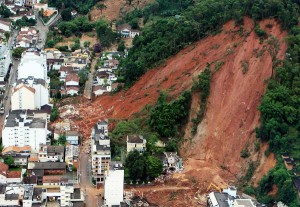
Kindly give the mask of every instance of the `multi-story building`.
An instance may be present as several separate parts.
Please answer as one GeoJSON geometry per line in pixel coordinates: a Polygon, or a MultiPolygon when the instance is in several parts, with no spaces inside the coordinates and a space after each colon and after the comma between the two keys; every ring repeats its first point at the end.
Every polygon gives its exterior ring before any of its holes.
{"type": "Polygon", "coordinates": [[[104,180],[104,174],[107,169],[108,169],[111,158],[110,138],[108,136],[108,124],[107,120],[102,120],[95,124],[95,125],[93,129],[92,130],[91,139],[91,143],[92,165],[92,175],[96,182],[96,185],[102,184],[104,180]]]}
{"type": "Polygon", "coordinates": [[[24,146],[31,146],[32,152],[38,152],[40,144],[46,144],[47,138],[47,119],[31,117],[28,117],[26,111],[16,110],[18,111],[11,111],[9,115],[6,117],[2,131],[2,139],[4,147],[13,146],[23,147],[24,146]]]}
{"type": "Polygon", "coordinates": [[[104,206],[107,207],[116,206],[120,206],[120,203],[123,202],[124,188],[124,171],[121,166],[122,165],[116,164],[115,165],[111,165],[109,170],[105,172],[104,185],[104,206]]]}
{"type": "Polygon", "coordinates": [[[81,203],[84,201],[84,194],[82,190],[81,190],[79,186],[76,186],[72,184],[68,184],[64,185],[61,185],[60,188],[61,195],[60,204],[61,207],[65,207],[74,206],[74,204],[78,202],[81,203]]]}
{"type": "Polygon", "coordinates": [[[4,81],[4,79],[7,73],[11,63],[11,57],[9,53],[7,45],[1,44],[0,51],[0,81],[4,81]]]}
{"type": "Polygon", "coordinates": [[[33,77],[36,79],[42,79],[46,81],[48,80],[47,73],[46,55],[44,52],[40,52],[33,50],[28,50],[22,53],[21,61],[18,68],[18,79],[26,79],[29,77],[33,77]]]}
{"type": "Polygon", "coordinates": [[[11,110],[22,110],[31,109],[29,110],[41,109],[42,106],[49,104],[49,86],[50,80],[47,76],[46,57],[44,53],[35,51],[27,51],[22,54],[22,58],[20,64],[18,68],[18,80],[16,85],[13,89],[11,100],[11,110]]]}

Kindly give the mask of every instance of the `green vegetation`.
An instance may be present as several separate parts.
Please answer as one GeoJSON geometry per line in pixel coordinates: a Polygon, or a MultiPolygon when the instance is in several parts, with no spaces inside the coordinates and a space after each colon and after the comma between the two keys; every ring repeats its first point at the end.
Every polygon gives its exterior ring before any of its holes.
{"type": "Polygon", "coordinates": [[[95,24],[94,23],[89,21],[87,17],[83,16],[80,16],[70,21],[62,21],[62,22],[58,24],[58,27],[61,32],[64,36],[69,37],[73,34],[75,34],[75,36],[81,36],[81,33],[84,32],[88,32],[92,31],[95,26],[95,24]]]}
{"type": "MultiPolygon", "coordinates": [[[[259,107],[262,119],[260,127],[256,130],[257,136],[263,141],[269,141],[269,150],[278,154],[285,152],[289,153],[294,158],[296,163],[300,163],[300,141],[299,136],[300,124],[299,120],[300,114],[300,102],[299,98],[300,94],[300,73],[298,65],[299,65],[300,51],[299,47],[300,39],[300,28],[297,25],[290,30],[290,35],[287,39],[289,47],[288,46],[287,57],[283,64],[276,68],[273,77],[270,81],[266,92],[259,107]]],[[[271,188],[274,184],[278,187],[278,191],[276,195],[277,200],[282,200],[289,206],[299,206],[299,201],[296,197],[294,188],[292,184],[292,174],[286,170],[282,160],[278,158],[279,164],[274,169],[270,171],[268,175],[264,177],[261,181],[258,193],[259,198],[266,203],[272,202],[273,198],[266,194],[272,190],[271,188]]]]}
{"type": "Polygon", "coordinates": [[[157,102],[150,111],[149,118],[149,127],[163,137],[170,137],[174,136],[177,130],[176,130],[178,126],[182,126],[186,120],[188,116],[190,107],[191,99],[191,92],[186,91],[177,99],[173,101],[167,103],[167,93],[161,92],[157,102]]]}
{"type": "Polygon", "coordinates": [[[36,20],[31,18],[29,19],[25,16],[21,17],[23,18],[16,20],[18,21],[13,22],[13,25],[17,28],[26,27],[26,26],[30,27],[31,26],[35,26],[37,22],[36,20]]]}
{"type": "Polygon", "coordinates": [[[131,180],[135,181],[142,180],[140,181],[152,180],[156,177],[160,175],[162,173],[163,167],[161,160],[155,156],[149,155],[146,153],[141,154],[137,151],[136,150],[129,153],[126,158],[125,165],[125,176],[131,180]]]}
{"type": "Polygon", "coordinates": [[[200,108],[198,112],[197,113],[197,117],[192,119],[193,124],[192,129],[192,133],[195,134],[197,130],[198,125],[202,120],[204,117],[205,112],[206,108],[206,105],[209,94],[210,89],[211,73],[209,65],[208,65],[202,73],[198,76],[198,80],[193,82],[192,91],[195,92],[199,92],[200,90],[200,98],[201,96],[200,104],[200,108]]]}
{"type": "MultiPolygon", "coordinates": [[[[142,34],[134,39],[133,46],[129,51],[128,58],[121,62],[121,67],[124,68],[121,75],[125,77],[125,82],[127,86],[131,85],[142,75],[149,69],[159,64],[165,59],[176,53],[181,49],[190,43],[205,37],[210,34],[214,33],[226,22],[233,18],[238,24],[242,23],[242,17],[245,15],[251,16],[256,21],[269,17],[276,17],[282,24],[283,28],[290,28],[297,23],[298,11],[296,6],[289,0],[285,1],[269,0],[265,1],[255,0],[230,0],[232,1],[218,0],[188,1],[156,0],[154,3],[146,7],[143,12],[146,24],[142,34]]],[[[137,12],[132,18],[138,18],[137,12]]]]}
{"type": "Polygon", "coordinates": [[[101,42],[101,45],[104,47],[108,47],[117,39],[118,35],[117,33],[113,32],[111,27],[108,22],[105,19],[101,18],[103,19],[99,19],[96,23],[96,29],[97,35],[101,42]]]}
{"type": "Polygon", "coordinates": [[[7,156],[6,158],[5,156],[4,163],[9,166],[10,166],[14,164],[14,160],[12,156],[7,156]]]}
{"type": "Polygon", "coordinates": [[[56,120],[58,118],[59,114],[58,108],[54,105],[52,109],[52,111],[50,115],[50,121],[52,122],[56,120]]]}
{"type": "Polygon", "coordinates": [[[64,146],[66,145],[66,136],[64,135],[60,135],[58,138],[58,144],[64,146]]]}
{"type": "Polygon", "coordinates": [[[60,92],[61,86],[63,86],[63,82],[61,80],[60,82],[59,75],[60,77],[59,71],[55,70],[50,70],[48,73],[48,77],[50,77],[50,89],[51,89],[50,93],[50,97],[54,97],[59,98],[61,97],[60,92]]]}
{"type": "Polygon", "coordinates": [[[17,47],[19,48],[14,49],[12,53],[12,57],[20,59],[22,54],[26,49],[21,47],[17,47]]]}
{"type": "Polygon", "coordinates": [[[7,9],[6,5],[2,4],[0,6],[0,13],[1,17],[5,18],[9,18],[12,14],[8,8],[7,9]]]}

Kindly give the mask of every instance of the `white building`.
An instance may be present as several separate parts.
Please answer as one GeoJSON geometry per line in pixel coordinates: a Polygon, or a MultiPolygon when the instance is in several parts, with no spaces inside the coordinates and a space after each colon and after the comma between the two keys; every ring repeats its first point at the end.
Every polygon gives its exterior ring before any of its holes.
{"type": "Polygon", "coordinates": [[[60,202],[60,206],[62,207],[66,207],[73,206],[73,203],[76,202],[80,202],[84,201],[84,194],[79,187],[75,187],[74,185],[68,184],[66,185],[64,185],[60,186],[61,197],[60,202]]]}
{"type": "Polygon", "coordinates": [[[18,68],[18,79],[26,79],[29,77],[33,77],[36,79],[42,79],[47,82],[49,83],[49,80],[47,76],[47,72],[46,55],[44,52],[31,51],[27,51],[22,54],[22,56],[21,61],[18,68]]]}
{"type": "Polygon", "coordinates": [[[140,135],[128,135],[127,138],[127,153],[131,152],[132,151],[136,150],[141,153],[142,153],[146,151],[146,141],[147,143],[146,139],[142,138],[144,137],[140,135]]]}
{"type": "Polygon", "coordinates": [[[26,146],[31,146],[32,152],[38,152],[40,144],[46,144],[47,134],[47,119],[32,117],[28,117],[26,111],[21,111],[11,111],[9,115],[6,117],[2,131],[2,139],[4,147],[13,146],[17,146],[21,147],[26,146]]]}
{"type": "Polygon", "coordinates": [[[20,79],[17,81],[17,85],[13,88],[13,90],[11,98],[11,110],[24,110],[29,109],[33,110],[37,109],[41,109],[42,106],[50,104],[49,103],[49,92],[48,88],[49,88],[48,84],[42,79],[36,79],[32,77],[30,77],[26,79],[20,79]]]}
{"type": "Polygon", "coordinates": [[[9,53],[9,51],[7,45],[3,44],[1,44],[0,47],[0,81],[4,81],[4,79],[8,71],[11,61],[11,57],[9,53]]]}
{"type": "Polygon", "coordinates": [[[108,171],[107,170],[105,174],[104,185],[104,206],[107,207],[116,206],[120,206],[120,203],[123,202],[124,186],[124,170],[118,169],[112,169],[108,171]]]}
{"type": "Polygon", "coordinates": [[[111,155],[110,140],[108,136],[108,122],[105,120],[101,120],[96,124],[92,130],[91,138],[91,142],[92,166],[92,174],[97,184],[103,183],[104,179],[104,174],[107,169],[108,169],[111,158],[111,155]]]}

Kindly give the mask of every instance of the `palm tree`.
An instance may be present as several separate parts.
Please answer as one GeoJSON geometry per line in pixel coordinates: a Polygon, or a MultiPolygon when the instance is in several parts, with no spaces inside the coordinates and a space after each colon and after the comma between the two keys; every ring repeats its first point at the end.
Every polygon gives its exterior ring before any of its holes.
{"type": "Polygon", "coordinates": [[[100,3],[97,5],[97,9],[99,9],[101,13],[102,16],[102,10],[107,8],[107,7],[104,3],[100,3]]]}

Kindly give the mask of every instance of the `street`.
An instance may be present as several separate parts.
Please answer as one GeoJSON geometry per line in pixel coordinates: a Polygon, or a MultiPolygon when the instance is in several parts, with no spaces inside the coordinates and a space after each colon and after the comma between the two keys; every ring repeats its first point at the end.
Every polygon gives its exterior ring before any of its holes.
{"type": "Polygon", "coordinates": [[[86,195],[85,202],[86,200],[86,206],[91,207],[99,207],[103,205],[103,201],[102,199],[103,193],[103,189],[96,189],[93,185],[91,179],[91,161],[89,161],[89,155],[84,152],[83,147],[81,147],[79,159],[79,167],[80,181],[80,185],[81,187],[84,191],[86,195]],[[98,195],[102,194],[101,195],[101,196],[98,195]]]}

